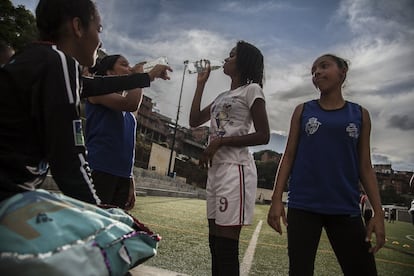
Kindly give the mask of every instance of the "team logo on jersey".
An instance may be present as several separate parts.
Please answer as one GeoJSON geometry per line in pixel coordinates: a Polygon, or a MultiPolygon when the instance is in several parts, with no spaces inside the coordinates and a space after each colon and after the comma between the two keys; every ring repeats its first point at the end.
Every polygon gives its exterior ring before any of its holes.
{"type": "Polygon", "coordinates": [[[305,129],[305,133],[306,131],[307,135],[311,135],[315,133],[317,133],[316,132],[321,124],[318,120],[317,118],[313,117],[311,118],[310,118],[306,124],[305,129]]]}
{"type": "Polygon", "coordinates": [[[217,127],[216,131],[215,131],[217,136],[224,136],[226,132],[225,126],[228,124],[230,125],[234,124],[229,115],[231,111],[233,105],[229,102],[225,102],[222,104],[214,107],[213,112],[213,116],[214,116],[217,127]]]}
{"type": "Polygon", "coordinates": [[[84,139],[82,128],[82,124],[81,120],[73,120],[73,128],[74,140],[75,146],[85,146],[84,139]]]}
{"type": "Polygon", "coordinates": [[[348,123],[350,124],[346,127],[346,131],[347,131],[349,136],[356,139],[359,137],[359,132],[357,126],[353,123],[348,123]]]}

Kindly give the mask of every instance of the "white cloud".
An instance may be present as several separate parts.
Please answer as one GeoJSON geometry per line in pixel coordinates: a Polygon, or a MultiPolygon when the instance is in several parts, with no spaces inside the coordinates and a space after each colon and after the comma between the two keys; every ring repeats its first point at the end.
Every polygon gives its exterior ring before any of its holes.
{"type": "MultiPolygon", "coordinates": [[[[144,90],[147,95],[153,98],[162,114],[166,115],[175,120],[176,116],[184,64],[184,60],[194,61],[202,58],[215,59],[223,59],[228,56],[231,48],[235,46],[236,41],[230,40],[220,34],[205,30],[195,29],[191,29],[172,33],[170,32],[159,33],[147,39],[126,37],[116,32],[109,32],[102,37],[104,44],[111,49],[120,49],[122,44],[123,51],[131,63],[140,61],[143,59],[150,59],[165,55],[174,71],[171,75],[171,81],[157,81],[152,84],[151,87],[144,90]]],[[[218,93],[223,91],[229,88],[229,78],[223,74],[213,71],[207,84],[203,99],[202,104],[206,105],[210,103],[218,93]]],[[[189,75],[187,72],[184,81],[183,94],[179,122],[181,125],[188,126],[189,107],[191,106],[192,96],[195,90],[196,79],[196,75],[189,75]]]]}
{"type": "Polygon", "coordinates": [[[366,107],[371,112],[372,129],[371,142],[374,161],[381,162],[385,156],[397,169],[414,170],[414,149],[412,139],[414,131],[411,127],[413,119],[412,114],[414,99],[414,60],[410,57],[414,56],[414,28],[412,16],[414,11],[412,3],[407,1],[343,1],[340,10],[339,15],[345,16],[347,23],[355,36],[350,42],[337,49],[351,59],[351,66],[346,90],[350,99],[355,101],[366,107]],[[375,160],[378,156],[382,157],[375,160]]]}
{"type": "Polygon", "coordinates": [[[414,3],[410,0],[400,0],[396,1],[378,0],[346,0],[341,2],[340,8],[338,10],[338,17],[342,18],[346,18],[351,29],[357,34],[366,34],[370,35],[375,34],[380,36],[387,35],[392,32],[400,33],[400,31],[404,32],[408,29],[413,28],[406,24],[410,21],[413,22],[412,14],[414,10],[414,3]]]}
{"type": "Polygon", "coordinates": [[[110,45],[111,48],[117,48],[121,46],[132,56],[138,59],[138,53],[142,55],[146,58],[153,58],[161,56],[167,56],[171,64],[178,65],[182,65],[184,60],[196,60],[202,58],[209,58],[224,59],[229,53],[235,42],[228,40],[222,35],[204,30],[194,29],[188,30],[180,30],[175,33],[167,32],[158,34],[146,39],[141,39],[138,37],[126,37],[115,32],[106,33],[102,38],[105,45],[110,45]],[[135,56],[133,53],[137,53],[135,56]]]}
{"type": "Polygon", "coordinates": [[[246,14],[255,15],[262,13],[281,11],[289,9],[297,9],[299,8],[292,5],[287,2],[269,1],[224,1],[219,4],[218,10],[224,12],[228,12],[241,14],[246,15],[246,14]]]}
{"type": "MultiPolygon", "coordinates": [[[[414,147],[412,142],[413,132],[411,125],[413,105],[414,69],[414,2],[410,0],[359,0],[327,1],[323,6],[312,4],[306,1],[292,2],[268,1],[211,1],[207,3],[194,1],[119,1],[109,0],[96,3],[103,17],[104,31],[102,38],[105,48],[112,53],[123,53],[132,63],[161,56],[167,56],[174,71],[171,75],[171,81],[157,81],[143,91],[155,100],[161,113],[175,119],[182,77],[183,61],[187,59],[193,60],[201,58],[225,58],[238,39],[244,39],[256,45],[264,53],[266,81],[264,89],[271,130],[285,134],[289,131],[290,117],[296,105],[307,100],[319,97],[310,80],[310,66],[318,55],[329,52],[351,60],[351,65],[344,93],[345,98],[359,103],[370,111],[372,122],[372,136],[371,142],[374,161],[382,162],[386,160],[392,162],[394,168],[414,170],[414,147]]],[[[206,105],[220,92],[229,88],[230,82],[228,77],[217,71],[212,73],[206,87],[202,104],[206,105]]],[[[188,126],[188,114],[196,82],[196,76],[186,74],[184,83],[179,124],[188,126]]],[[[13,0],[13,3],[26,4],[34,10],[34,1],[24,0],[13,0]]]]}

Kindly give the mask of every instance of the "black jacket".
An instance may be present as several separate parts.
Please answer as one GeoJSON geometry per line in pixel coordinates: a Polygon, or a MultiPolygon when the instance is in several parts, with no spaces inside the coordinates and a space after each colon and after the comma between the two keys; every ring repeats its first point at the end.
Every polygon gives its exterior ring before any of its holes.
{"type": "Polygon", "coordinates": [[[62,192],[67,195],[91,203],[100,203],[94,189],[89,167],[85,155],[85,149],[80,116],[80,96],[84,97],[149,86],[150,82],[148,74],[134,74],[129,76],[84,78],[80,76],[80,70],[78,62],[57,49],[55,45],[47,43],[33,43],[23,51],[12,58],[9,63],[0,69],[0,201],[17,193],[37,188],[43,182],[50,166],[52,176],[62,192]]]}

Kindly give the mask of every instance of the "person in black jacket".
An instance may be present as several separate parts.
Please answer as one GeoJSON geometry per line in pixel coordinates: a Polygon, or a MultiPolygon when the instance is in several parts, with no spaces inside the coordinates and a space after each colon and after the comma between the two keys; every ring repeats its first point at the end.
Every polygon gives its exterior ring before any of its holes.
{"type": "Polygon", "coordinates": [[[0,67],[1,67],[8,62],[9,59],[14,55],[15,51],[10,45],[5,42],[1,40],[0,41],[0,67]]]}
{"type": "Polygon", "coordinates": [[[134,74],[116,77],[82,77],[80,66],[94,66],[97,55],[97,50],[100,44],[99,33],[102,29],[99,13],[94,3],[90,0],[40,0],[36,9],[36,19],[41,41],[32,43],[24,50],[15,55],[0,70],[0,201],[19,193],[38,188],[44,180],[49,169],[57,185],[64,194],[83,201],[96,204],[101,202],[96,194],[88,165],[86,161],[84,141],[80,116],[80,97],[86,97],[147,86],[156,78],[169,79],[167,71],[172,71],[170,67],[163,65],[157,65],[147,74],[134,74]]]}

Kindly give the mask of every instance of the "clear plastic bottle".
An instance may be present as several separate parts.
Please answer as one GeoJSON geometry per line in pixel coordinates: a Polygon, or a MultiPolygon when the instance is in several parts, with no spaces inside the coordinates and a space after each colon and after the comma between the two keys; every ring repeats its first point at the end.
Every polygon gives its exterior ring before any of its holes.
{"type": "Polygon", "coordinates": [[[201,60],[196,61],[192,62],[189,62],[187,65],[187,69],[190,74],[199,73],[205,71],[207,67],[208,62],[210,63],[210,67],[212,71],[223,67],[224,61],[203,59],[201,60]]]}
{"type": "Polygon", "coordinates": [[[145,73],[149,72],[155,65],[159,64],[164,65],[168,65],[168,61],[167,57],[163,56],[156,59],[149,61],[148,61],[143,65],[143,69],[145,73]]]}

